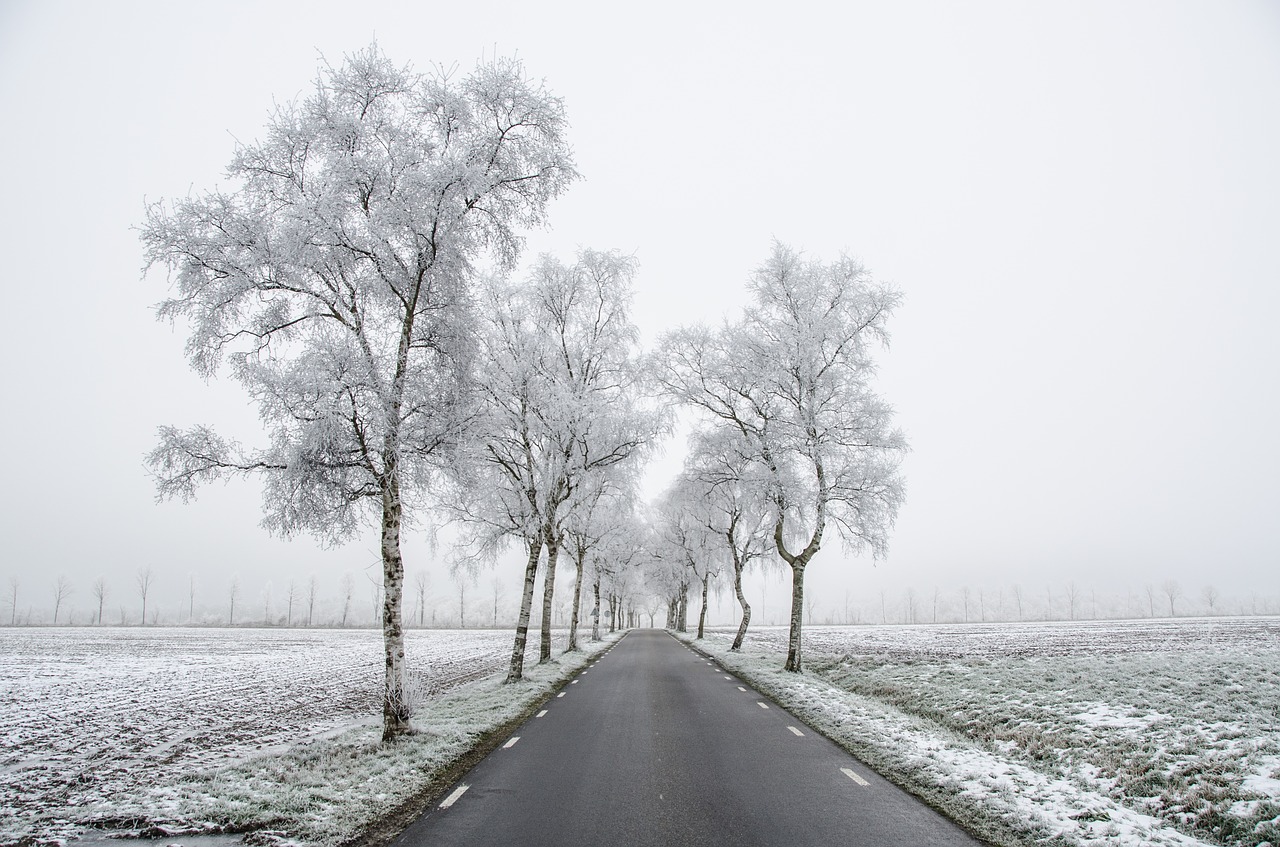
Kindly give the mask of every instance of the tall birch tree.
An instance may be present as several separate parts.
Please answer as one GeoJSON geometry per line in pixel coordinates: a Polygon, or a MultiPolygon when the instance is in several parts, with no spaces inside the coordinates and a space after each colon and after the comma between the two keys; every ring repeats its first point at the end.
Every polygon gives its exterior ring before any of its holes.
{"type": "Polygon", "coordinates": [[[673,396],[701,410],[713,425],[733,430],[750,444],[754,456],[766,470],[774,549],[792,572],[792,596],[786,670],[801,672],[805,571],[821,548],[828,529],[834,528],[850,552],[868,550],[878,558],[887,551],[888,535],[905,493],[898,470],[907,442],[893,422],[893,409],[872,391],[875,347],[888,343],[887,320],[902,298],[895,289],[875,283],[862,266],[846,256],[832,263],[811,262],[784,245],[776,244],[770,257],[754,274],[749,285],[755,300],[742,319],[715,332],[699,327],[677,331],[663,340],[659,379],[673,396]]]}
{"type": "Polygon", "coordinates": [[[765,496],[768,490],[768,479],[738,431],[721,428],[694,434],[683,474],[699,508],[692,515],[716,541],[711,545],[727,550],[732,568],[732,587],[742,613],[731,651],[740,651],[750,622],[752,610],[742,585],[743,574],[752,562],[763,557],[769,541],[767,526],[769,510],[765,496]]]}
{"type": "Polygon", "coordinates": [[[443,71],[421,74],[392,63],[374,46],[347,58],[340,67],[322,66],[313,95],[274,109],[263,141],[238,149],[227,172],[232,188],[150,207],[142,232],[148,263],[165,267],[176,293],[158,307],[161,318],[186,319],[192,331],[186,348],[193,368],[208,378],[225,364],[257,403],[270,443],[259,449],[244,448],[204,427],[160,430],[160,444],[148,458],[162,497],[192,498],[198,483],[228,475],[255,474],[264,478],[264,526],[286,537],[306,531],[329,543],[345,542],[370,520],[380,529],[385,665],[383,738],[392,739],[410,729],[403,663],[401,532],[432,496],[435,471],[467,419],[474,334],[471,285],[478,261],[489,256],[501,267],[513,267],[522,245],[520,229],[543,223],[547,204],[575,178],[562,102],[526,76],[519,62],[502,59],[484,62],[460,80],[443,71]]]}

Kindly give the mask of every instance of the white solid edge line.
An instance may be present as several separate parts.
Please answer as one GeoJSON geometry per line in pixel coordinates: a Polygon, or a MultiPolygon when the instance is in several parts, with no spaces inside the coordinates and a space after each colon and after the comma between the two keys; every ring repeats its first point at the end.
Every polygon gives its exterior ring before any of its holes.
{"type": "Polygon", "coordinates": [[[769,706],[763,702],[758,701],[758,705],[762,708],[765,709],[769,709],[769,706]]]}
{"type": "Polygon", "coordinates": [[[468,789],[470,785],[461,785],[452,792],[445,800],[441,802],[438,808],[441,810],[447,809],[457,801],[468,789]]]}
{"type": "Polygon", "coordinates": [[[514,736],[506,742],[503,746],[504,749],[508,749],[515,745],[520,739],[520,736],[514,736]]]}
{"type": "Polygon", "coordinates": [[[842,772],[857,784],[861,786],[868,786],[869,783],[849,768],[841,768],[842,772]]]}
{"type": "Polygon", "coordinates": [[[788,726],[788,728],[791,732],[797,736],[803,737],[804,733],[795,726],[788,726]]]}
{"type": "Polygon", "coordinates": [[[544,709],[537,713],[536,717],[539,718],[547,714],[547,711],[548,710],[544,709]]]}

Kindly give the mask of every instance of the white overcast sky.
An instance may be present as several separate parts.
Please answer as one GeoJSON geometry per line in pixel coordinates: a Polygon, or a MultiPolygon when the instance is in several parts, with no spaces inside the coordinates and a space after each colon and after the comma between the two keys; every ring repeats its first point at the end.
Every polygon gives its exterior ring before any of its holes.
{"type": "MultiPolygon", "coordinates": [[[[0,1],[0,160],[5,166],[0,222],[4,317],[0,579],[19,578],[19,607],[48,608],[54,578],[67,574],[83,621],[94,577],[108,578],[110,607],[137,605],[131,575],[152,565],[163,602],[176,608],[191,574],[211,607],[236,573],[247,605],[315,572],[329,594],[348,570],[359,577],[378,560],[372,538],[335,550],[270,538],[260,529],[257,485],[214,486],[193,505],[156,504],[141,462],[158,425],[208,422],[251,442],[257,420],[232,382],[204,384],[184,367],[181,332],[155,321],[150,307],[167,293],[162,276],[143,278],[136,232],[146,201],[214,187],[236,143],[259,137],[270,105],[308,92],[321,54],[335,61],[375,39],[395,61],[470,68],[481,55],[516,54],[566,102],[582,180],[552,207],[552,230],[531,235],[529,249],[569,255],[578,245],[634,252],[641,264],[635,313],[648,342],[675,324],[718,319],[741,306],[745,279],[777,238],[824,260],[846,251],[906,293],[880,383],[911,439],[907,497],[886,562],[850,559],[831,543],[808,573],[820,605],[870,604],[878,592],[1008,591],[1015,582],[1042,597],[1070,583],[1117,595],[1176,578],[1191,599],[1209,582],[1231,597],[1280,597],[1280,152],[1280,5],[1273,2],[865,3],[582,3],[72,3],[0,1]]],[[[432,595],[446,604],[454,589],[427,543],[409,541],[408,570],[433,567],[432,595]]],[[[657,488],[681,458],[675,443],[649,480],[657,488]]]]}

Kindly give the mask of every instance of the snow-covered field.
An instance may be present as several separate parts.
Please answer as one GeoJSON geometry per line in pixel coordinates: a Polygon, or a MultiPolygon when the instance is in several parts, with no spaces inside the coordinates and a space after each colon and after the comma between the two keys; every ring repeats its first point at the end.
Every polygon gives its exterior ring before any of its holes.
{"type": "MultiPolygon", "coordinates": [[[[314,760],[319,750],[373,750],[378,729],[382,659],[380,631],[195,629],[5,628],[0,637],[0,844],[27,839],[49,840],[76,834],[85,820],[152,821],[163,818],[182,824],[239,821],[250,826],[257,816],[289,817],[248,786],[273,768],[300,772],[299,751],[314,760]]],[[[537,680],[523,692],[475,692],[492,679],[465,685],[503,670],[511,652],[510,631],[408,631],[406,646],[416,698],[432,704],[417,721],[437,742],[447,734],[451,739],[433,755],[450,756],[469,744],[468,735],[484,729],[487,709],[517,711],[512,694],[536,695],[537,680]],[[435,708],[461,687],[478,706],[456,703],[435,708]],[[440,715],[451,724],[447,732],[427,723],[440,715]]],[[[320,805],[318,788],[304,790],[303,804],[320,805]]],[[[258,793],[287,793],[277,784],[258,793]]],[[[329,769],[324,779],[343,779],[329,769]]]]}
{"type": "Polygon", "coordinates": [[[1215,618],[1185,620],[896,627],[812,627],[805,630],[806,675],[778,673],[786,648],[786,628],[759,628],[750,633],[741,658],[727,653],[730,632],[709,633],[706,645],[729,666],[743,671],[832,736],[999,841],[1037,840],[1065,844],[1280,844],[1280,618],[1215,618]]]}

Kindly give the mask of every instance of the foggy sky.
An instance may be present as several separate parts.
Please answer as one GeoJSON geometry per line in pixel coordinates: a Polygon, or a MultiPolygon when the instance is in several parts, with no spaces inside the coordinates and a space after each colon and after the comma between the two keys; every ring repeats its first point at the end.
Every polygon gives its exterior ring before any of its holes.
{"type": "MultiPolygon", "coordinates": [[[[0,3],[0,154],[7,170],[1,229],[6,323],[0,339],[6,458],[0,505],[0,601],[17,576],[20,607],[50,608],[53,579],[67,574],[82,623],[94,577],[109,581],[108,609],[138,606],[132,574],[151,565],[169,618],[196,579],[199,606],[219,607],[235,573],[247,608],[314,574],[332,596],[343,574],[378,576],[374,536],[332,551],[261,531],[258,486],[240,482],[206,489],[195,504],[157,503],[142,464],[158,425],[208,423],[248,443],[258,437],[256,414],[229,378],[206,385],[184,366],[184,330],[155,322],[151,307],[167,294],[160,272],[143,279],[137,227],[147,201],[216,187],[236,143],[260,137],[270,105],[309,93],[321,54],[334,61],[376,39],[393,61],[470,68],[481,55],[516,54],[566,102],[582,181],[551,207],[552,229],[530,235],[528,253],[618,248],[639,258],[636,316],[647,344],[678,323],[722,320],[745,302],[745,280],[776,238],[827,261],[846,251],[905,294],[879,380],[910,440],[906,500],[885,562],[848,558],[831,542],[809,570],[809,583],[827,609],[852,601],[878,610],[878,592],[1008,591],[1015,582],[1041,597],[1070,583],[1118,595],[1177,578],[1192,610],[1205,583],[1233,597],[1280,597],[1280,541],[1273,529],[1280,501],[1280,341],[1274,328],[1280,296],[1280,8],[1272,3],[908,3],[803,4],[780,15],[777,4],[645,4],[623,13],[588,4],[278,4],[0,3]]],[[[441,615],[458,600],[438,552],[419,533],[405,545],[409,573],[428,567],[441,615]]],[[[682,445],[671,443],[646,480],[655,495],[679,467],[682,445]]],[[[513,603],[518,577],[504,563],[505,604],[513,603]]],[[[493,578],[483,573],[471,593],[481,609],[493,578]]]]}

